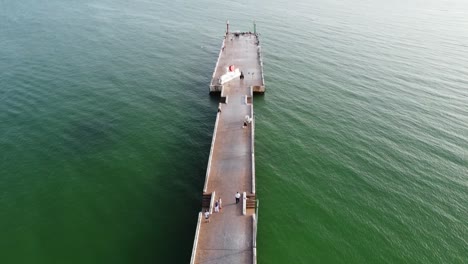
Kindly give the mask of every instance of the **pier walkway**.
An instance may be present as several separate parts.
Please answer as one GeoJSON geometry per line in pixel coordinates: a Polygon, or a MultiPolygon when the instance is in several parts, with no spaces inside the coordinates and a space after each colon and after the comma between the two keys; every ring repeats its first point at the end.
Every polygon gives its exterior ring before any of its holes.
{"type": "Polygon", "coordinates": [[[259,49],[258,36],[253,33],[226,33],[210,87],[210,92],[221,92],[221,100],[215,126],[203,193],[204,198],[201,212],[199,216],[192,255],[191,263],[256,263],[255,168],[254,145],[254,120],[243,128],[245,116],[253,117],[252,95],[254,91],[263,92],[264,87],[261,57],[259,49]],[[243,79],[238,77],[222,85],[218,83],[218,79],[229,65],[235,65],[245,74],[243,79]],[[219,213],[214,212],[213,203],[220,198],[222,199],[222,208],[219,213]],[[211,210],[210,222],[206,222],[202,213],[206,210],[211,210]],[[240,202],[236,204],[235,197],[236,191],[241,194],[240,202]]]}

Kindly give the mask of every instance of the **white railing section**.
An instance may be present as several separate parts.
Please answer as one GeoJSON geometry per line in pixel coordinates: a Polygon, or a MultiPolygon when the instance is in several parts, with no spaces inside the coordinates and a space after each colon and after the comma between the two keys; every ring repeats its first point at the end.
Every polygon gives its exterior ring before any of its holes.
{"type": "Polygon", "coordinates": [[[223,89],[221,89],[221,93],[220,96],[222,97],[226,97],[225,92],[225,90],[223,89]]]}
{"type": "Polygon", "coordinates": [[[262,86],[266,85],[265,84],[264,80],[263,65],[263,61],[261,49],[261,46],[258,46],[258,55],[260,64],[261,68],[260,66],[261,72],[262,86]]]}
{"type": "MultiPolygon", "coordinates": [[[[220,112],[218,112],[217,115],[214,129],[212,141],[210,151],[206,174],[205,178],[205,182],[203,191],[204,193],[207,192],[208,183],[211,167],[212,158],[214,146],[216,139],[218,123],[219,123],[220,112]]],[[[219,106],[221,109],[221,105],[222,105],[220,102],[219,106]]],[[[227,98],[226,99],[227,101],[227,98]]]]}
{"type": "Polygon", "coordinates": [[[210,216],[213,212],[213,210],[215,198],[215,191],[213,191],[211,197],[210,206],[209,210],[210,216]]]}
{"type": "Polygon", "coordinates": [[[257,198],[256,213],[252,215],[253,233],[253,263],[256,264],[257,260],[257,256],[256,243],[257,235],[258,219],[258,215],[259,201],[257,198]]]}
{"type": "MultiPolygon", "coordinates": [[[[257,49],[258,57],[260,63],[261,69],[262,85],[263,86],[265,85],[264,78],[263,69],[263,65],[262,50],[261,45],[258,45],[257,49]]],[[[257,42],[258,40],[258,35],[257,37],[257,42]]]]}
{"type": "Polygon", "coordinates": [[[195,238],[194,237],[194,242],[192,252],[190,264],[194,264],[195,262],[197,248],[199,235],[201,222],[202,216],[202,212],[199,212],[197,224],[195,238]]]}
{"type": "Polygon", "coordinates": [[[221,92],[220,97],[223,98],[224,96],[225,100],[225,104],[228,104],[228,97],[229,96],[225,95],[225,91],[224,86],[221,88],[221,92]]]}
{"type": "Polygon", "coordinates": [[[255,120],[253,106],[253,102],[251,105],[251,116],[252,120],[251,125],[251,156],[252,162],[251,166],[252,172],[252,193],[255,194],[256,187],[255,186],[256,179],[255,170],[255,152],[254,148],[255,142],[254,143],[255,131],[255,120]]]}
{"type": "Polygon", "coordinates": [[[242,199],[243,197],[242,209],[243,215],[246,215],[246,205],[247,201],[246,192],[243,192],[243,196],[242,199]]]}
{"type": "Polygon", "coordinates": [[[225,95],[225,92],[224,85],[221,89],[221,96],[220,94],[221,98],[224,97],[225,97],[225,104],[228,104],[228,97],[229,96],[225,95]]]}
{"type": "Polygon", "coordinates": [[[257,227],[256,220],[256,216],[254,213],[252,216],[253,233],[253,261],[251,261],[255,264],[257,259],[256,254],[256,233],[257,227]]]}
{"type": "Polygon", "coordinates": [[[217,70],[219,63],[223,50],[223,49],[225,46],[225,42],[227,38],[227,35],[226,35],[222,43],[222,44],[218,57],[214,70],[212,77],[211,84],[212,85],[216,85],[212,82],[214,82],[214,80],[217,70]]]}
{"type": "Polygon", "coordinates": [[[255,220],[254,222],[253,243],[254,248],[256,248],[257,229],[258,223],[258,217],[259,203],[259,199],[256,199],[257,204],[256,207],[256,213],[254,215],[254,220],[255,220]]]}

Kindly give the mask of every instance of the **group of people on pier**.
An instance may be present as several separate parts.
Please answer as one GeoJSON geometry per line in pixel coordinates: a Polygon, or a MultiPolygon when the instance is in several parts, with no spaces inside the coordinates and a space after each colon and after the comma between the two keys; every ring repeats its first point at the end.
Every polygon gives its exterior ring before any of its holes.
{"type": "MultiPolygon", "coordinates": [[[[217,213],[222,209],[222,200],[220,196],[219,199],[215,201],[214,206],[214,212],[217,213]]],[[[206,209],[204,213],[205,218],[205,222],[209,223],[210,221],[210,214],[211,216],[210,210],[206,209]]],[[[238,191],[235,195],[235,200],[237,205],[239,203],[241,195],[238,191]]]]}

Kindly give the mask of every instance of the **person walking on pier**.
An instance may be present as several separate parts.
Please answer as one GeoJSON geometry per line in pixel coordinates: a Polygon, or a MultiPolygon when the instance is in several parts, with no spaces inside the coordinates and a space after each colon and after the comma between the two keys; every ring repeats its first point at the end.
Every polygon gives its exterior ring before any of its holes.
{"type": "Polygon", "coordinates": [[[218,213],[219,211],[219,203],[217,200],[215,203],[215,212],[218,213]]]}
{"type": "Polygon", "coordinates": [[[240,199],[241,196],[239,192],[238,191],[235,195],[236,203],[237,205],[239,203],[240,199]]]}
{"type": "Polygon", "coordinates": [[[252,118],[247,115],[246,115],[244,119],[243,128],[248,127],[246,126],[252,122],[252,118]]]}
{"type": "Polygon", "coordinates": [[[210,222],[210,214],[208,210],[206,209],[204,214],[205,216],[205,222],[208,223],[210,222]]]}

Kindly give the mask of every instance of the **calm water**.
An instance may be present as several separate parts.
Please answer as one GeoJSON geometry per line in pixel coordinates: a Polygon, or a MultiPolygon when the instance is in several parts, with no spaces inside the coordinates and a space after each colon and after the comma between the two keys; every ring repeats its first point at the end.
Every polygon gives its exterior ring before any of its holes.
{"type": "Polygon", "coordinates": [[[230,19],[233,29],[252,30],[251,20],[256,18],[264,52],[267,94],[255,98],[256,124],[257,194],[260,200],[260,222],[258,242],[259,263],[468,263],[468,4],[465,0],[353,1],[298,0],[295,4],[283,0],[265,1],[154,1],[92,0],[76,1],[2,0],[0,9],[0,263],[189,263],[218,99],[208,96],[208,86],[222,39],[225,19],[230,19]]]}

